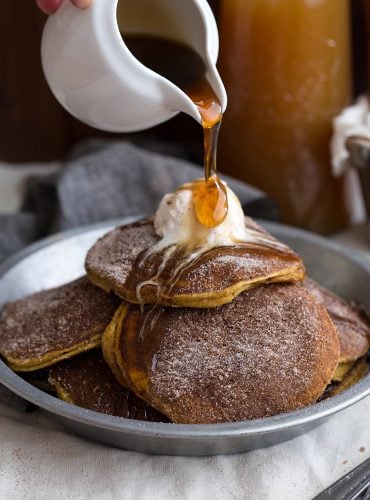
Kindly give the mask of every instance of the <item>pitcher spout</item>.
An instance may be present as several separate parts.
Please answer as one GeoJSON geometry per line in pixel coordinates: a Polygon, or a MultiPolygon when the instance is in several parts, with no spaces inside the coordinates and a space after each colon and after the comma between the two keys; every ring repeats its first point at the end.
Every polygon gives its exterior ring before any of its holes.
{"type": "Polygon", "coordinates": [[[184,91],[166,78],[142,64],[130,51],[125,42],[125,35],[142,35],[170,40],[185,45],[198,54],[206,66],[206,76],[224,111],[226,107],[226,93],[216,67],[219,46],[217,25],[207,0],[94,0],[90,8],[83,11],[77,10],[69,0],[64,0],[62,7],[46,23],[42,43],[42,60],[45,75],[51,89],[58,100],[76,118],[98,129],[113,132],[132,132],[147,129],[164,122],[179,112],[184,112],[201,123],[199,110],[184,91]]]}

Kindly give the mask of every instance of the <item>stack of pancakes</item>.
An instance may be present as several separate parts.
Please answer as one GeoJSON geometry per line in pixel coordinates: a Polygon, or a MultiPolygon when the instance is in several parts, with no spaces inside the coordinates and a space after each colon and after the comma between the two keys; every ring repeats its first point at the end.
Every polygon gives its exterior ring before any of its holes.
{"type": "Polygon", "coordinates": [[[259,245],[253,242],[208,249],[184,264],[184,249],[178,247],[153,251],[158,239],[151,219],[117,228],[100,239],[89,252],[86,259],[87,276],[53,290],[43,291],[6,305],[0,314],[0,353],[13,370],[20,372],[34,383],[44,383],[46,377],[60,398],[74,404],[113,415],[144,420],[184,423],[218,423],[265,417],[300,408],[349,386],[367,373],[366,355],[369,349],[370,333],[369,323],[359,310],[305,277],[304,267],[300,257],[247,218],[246,225],[259,236],[259,245]]]}

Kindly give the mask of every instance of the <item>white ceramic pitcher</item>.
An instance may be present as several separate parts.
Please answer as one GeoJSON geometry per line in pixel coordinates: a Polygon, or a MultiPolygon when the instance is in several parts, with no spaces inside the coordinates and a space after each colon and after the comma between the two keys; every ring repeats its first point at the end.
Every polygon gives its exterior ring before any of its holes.
{"type": "Polygon", "coordinates": [[[157,35],[185,43],[191,47],[204,59],[207,69],[206,76],[225,110],[227,102],[226,92],[216,68],[219,46],[217,26],[212,12],[206,0],[122,0],[117,11],[118,0],[93,0],[91,7],[85,10],[79,10],[68,0],[64,0],[60,9],[47,20],[42,41],[42,59],[44,72],[50,87],[58,100],[70,113],[80,120],[99,129],[114,132],[130,132],[146,129],[166,121],[181,110],[200,122],[201,118],[198,110],[186,94],[167,79],[147,68],[136,59],[127,48],[120,33],[120,27],[126,33],[157,35]]]}

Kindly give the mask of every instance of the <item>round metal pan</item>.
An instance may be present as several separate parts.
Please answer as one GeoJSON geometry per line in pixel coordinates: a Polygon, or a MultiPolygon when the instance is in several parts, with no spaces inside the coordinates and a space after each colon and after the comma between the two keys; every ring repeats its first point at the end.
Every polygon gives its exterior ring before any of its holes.
{"type": "MultiPolygon", "coordinates": [[[[354,404],[370,394],[370,375],[340,395],[303,409],[269,418],[226,424],[198,425],[186,425],[142,422],[110,416],[71,405],[37,389],[23,380],[0,360],[0,382],[15,393],[38,406],[53,418],[59,421],[75,433],[93,440],[125,449],[148,453],[192,456],[236,453],[269,446],[289,439],[308,431],[338,412],[354,404]]],[[[126,219],[80,228],[50,237],[29,247],[6,261],[0,267],[0,309],[4,302],[13,300],[43,289],[60,285],[76,278],[84,273],[83,262],[88,248],[103,234],[119,223],[128,223],[137,218],[126,219]]],[[[351,250],[305,231],[272,223],[263,223],[267,230],[292,247],[303,257],[309,274],[321,284],[347,298],[355,300],[370,309],[370,261],[351,250]]]]}

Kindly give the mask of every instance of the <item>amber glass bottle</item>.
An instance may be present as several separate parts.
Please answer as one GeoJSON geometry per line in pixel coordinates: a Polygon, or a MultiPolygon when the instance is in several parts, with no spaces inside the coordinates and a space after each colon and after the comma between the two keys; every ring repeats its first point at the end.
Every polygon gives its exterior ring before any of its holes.
{"type": "Polygon", "coordinates": [[[346,177],[336,178],[331,174],[329,144],[332,131],[331,121],[352,99],[351,76],[349,0],[221,0],[221,49],[220,68],[229,96],[229,105],[221,132],[220,170],[240,178],[266,191],[278,204],[284,222],[302,226],[324,233],[330,232],[347,224],[350,219],[350,210],[346,187],[346,177]]]}

